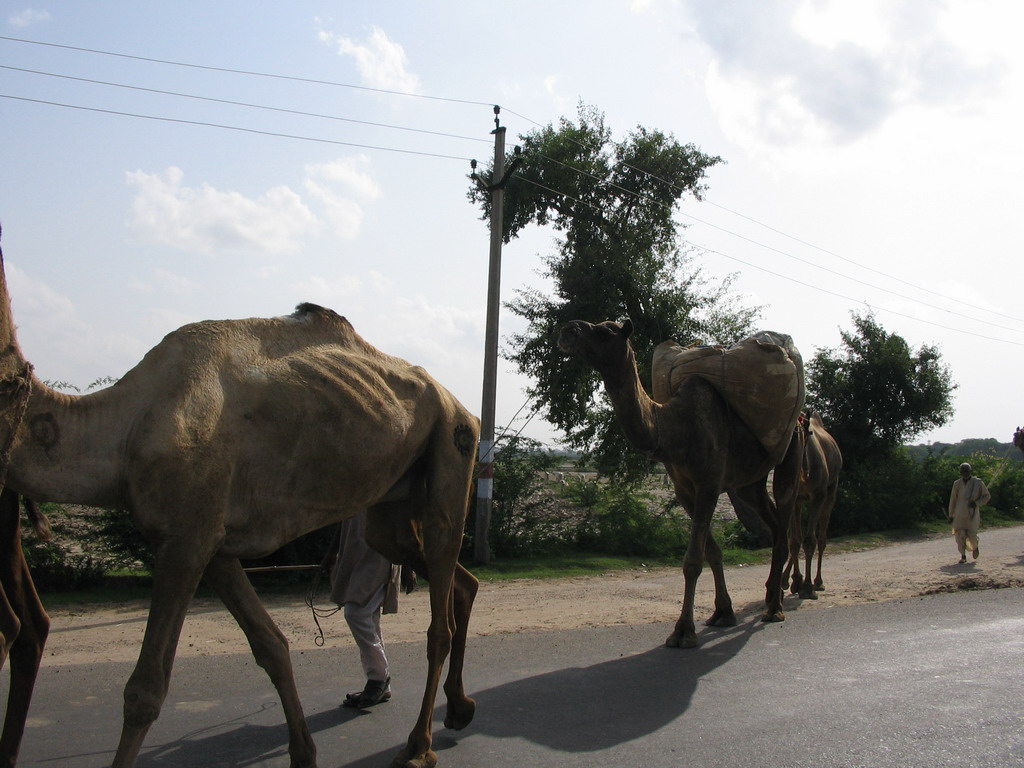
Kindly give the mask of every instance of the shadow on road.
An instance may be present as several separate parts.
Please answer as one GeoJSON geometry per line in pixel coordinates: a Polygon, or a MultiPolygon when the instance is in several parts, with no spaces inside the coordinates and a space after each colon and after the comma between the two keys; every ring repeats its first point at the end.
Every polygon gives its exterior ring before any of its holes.
{"type": "MultiPolygon", "coordinates": [[[[595,752],[644,737],[673,722],[688,710],[700,678],[728,663],[763,626],[757,617],[743,616],[741,625],[724,629],[700,628],[701,647],[692,650],[658,647],[583,666],[564,667],[469,693],[478,701],[476,720],[463,732],[443,730],[444,703],[436,708],[434,749],[439,752],[458,747],[459,741],[483,735],[499,739],[524,739],[564,753],[595,752]]],[[[164,743],[144,747],[138,761],[139,768],[159,768],[163,766],[193,766],[204,768],[287,764],[287,730],[283,721],[265,725],[250,722],[272,709],[281,710],[278,701],[265,703],[244,714],[204,726],[164,743]]],[[[344,741],[348,723],[368,713],[336,707],[307,716],[307,723],[320,750],[320,768],[342,765],[352,768],[378,768],[387,765],[404,744],[405,728],[412,728],[414,715],[402,727],[400,740],[363,757],[338,759],[336,738],[344,741]]],[[[612,628],[597,628],[576,633],[571,642],[585,641],[590,633],[602,633],[612,628]]],[[[84,757],[65,754],[64,759],[84,757]]]]}
{"type": "MultiPolygon", "coordinates": [[[[477,701],[477,716],[465,732],[435,731],[433,747],[438,753],[457,747],[460,740],[479,734],[497,738],[525,739],[563,753],[582,753],[598,751],[643,737],[667,725],[687,711],[700,678],[730,661],[763,626],[756,618],[730,629],[706,629],[699,635],[703,644],[696,650],[657,648],[587,666],[560,669],[470,693],[477,701]]],[[[380,768],[403,746],[399,743],[356,761],[343,764],[351,768],[380,768]]],[[[435,723],[444,720],[444,705],[435,710],[435,723]]]]}

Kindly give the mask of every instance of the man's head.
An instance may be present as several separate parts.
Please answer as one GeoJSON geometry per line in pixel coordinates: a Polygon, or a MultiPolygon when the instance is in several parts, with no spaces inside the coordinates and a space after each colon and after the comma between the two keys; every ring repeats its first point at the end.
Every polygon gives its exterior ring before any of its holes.
{"type": "Polygon", "coordinates": [[[972,475],[972,466],[968,463],[965,462],[960,465],[960,472],[961,478],[965,480],[969,479],[972,475]]]}

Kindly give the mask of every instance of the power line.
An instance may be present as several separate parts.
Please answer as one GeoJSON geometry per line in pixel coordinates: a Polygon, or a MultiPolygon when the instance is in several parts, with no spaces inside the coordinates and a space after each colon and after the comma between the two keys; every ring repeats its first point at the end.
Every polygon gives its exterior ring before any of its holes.
{"type": "MultiPolygon", "coordinates": [[[[726,207],[698,197],[700,201],[742,218],[801,244],[861,268],[936,297],[1023,324],[1024,319],[992,310],[978,307],[963,300],[943,294],[866,265],[790,234],[726,207]]],[[[916,299],[802,259],[782,250],[765,245],[753,239],[738,234],[724,227],[718,226],[690,214],[682,213],[693,220],[752,243],[844,278],[930,308],[987,324],[1001,329],[1019,333],[1024,331],[966,315],[916,299]]],[[[677,185],[646,170],[620,160],[621,165],[680,191],[686,191],[677,185]]],[[[600,180],[596,175],[551,158],[546,158],[570,170],[600,180]]],[[[504,111],[542,128],[542,123],[504,107],[504,111]]],[[[614,184],[610,185],[631,195],[636,193],[614,184]]],[[[582,146],[576,139],[568,137],[569,141],[582,146]]]]}
{"type": "MultiPolygon", "coordinates": [[[[861,300],[783,274],[726,253],[690,241],[691,245],[709,253],[713,253],[780,278],[856,304],[866,303],[861,300]]],[[[929,304],[833,271],[787,253],[742,236],[728,232],[755,245],[772,250],[806,264],[817,267],[862,284],[870,288],[885,291],[903,299],[968,319],[976,319],[959,313],[929,304]]],[[[994,337],[945,325],[886,308],[879,308],[881,311],[949,331],[960,333],[991,341],[1023,346],[1024,343],[994,337]]],[[[605,209],[590,202],[525,178],[519,180],[600,211],[605,209]]],[[[600,180],[597,176],[551,158],[546,158],[578,173],[600,180]]],[[[1017,329],[1010,328],[986,321],[978,320],[983,323],[1014,332],[1022,332],[1017,329]]],[[[617,187],[627,193],[639,196],[637,193],[617,187]]],[[[702,221],[691,216],[698,221],[702,221]]]]}
{"type": "MultiPolygon", "coordinates": [[[[692,243],[691,244],[705,252],[712,253],[794,283],[841,299],[859,304],[867,302],[788,276],[718,250],[692,243]]],[[[940,328],[944,330],[960,333],[991,341],[1019,346],[1024,346],[1024,343],[988,336],[974,332],[948,326],[894,310],[880,307],[872,307],[882,311],[914,321],[940,328]]]]}
{"type": "Polygon", "coordinates": [[[303,77],[285,75],[174,61],[68,45],[0,35],[0,40],[61,49],[119,58],[201,70],[243,75],[344,88],[413,98],[471,105],[493,107],[493,103],[420,94],[303,77]]]}
{"type": "Polygon", "coordinates": [[[384,128],[477,142],[490,143],[486,138],[464,136],[442,132],[331,115],[237,101],[119,83],[5,65],[0,65],[2,69],[105,86],[216,103],[315,118],[346,122],[374,127],[384,128]]]}
{"type": "MultiPolygon", "coordinates": [[[[181,67],[339,87],[455,103],[491,106],[490,102],[432,96],[315,79],[175,61],[6,36],[0,36],[0,40],[181,67]]],[[[73,109],[144,119],[216,128],[281,138],[466,161],[464,157],[302,136],[258,129],[96,108],[0,94],[0,97],[73,109]]],[[[403,130],[464,140],[487,141],[483,139],[301,111],[96,80],[1,65],[4,69],[160,94],[319,118],[343,121],[398,130],[403,130]]],[[[690,219],[779,254],[865,286],[952,315],[977,320],[1001,329],[1019,333],[1018,329],[975,318],[916,299],[820,265],[714,224],[688,213],[680,212],[690,219]]],[[[944,295],[868,266],[821,247],[721,205],[709,202],[713,206],[802,244],[879,275],[943,299],[979,309],[962,300],[944,295]]],[[[622,161],[622,165],[679,190],[679,186],[636,166],[622,161]]],[[[561,195],[599,210],[598,206],[534,182],[530,182],[552,193],[561,195]]],[[[552,158],[545,158],[572,171],[603,181],[595,175],[552,158]]],[[[505,111],[538,126],[542,124],[506,107],[505,111]]],[[[981,310],[1018,322],[1024,322],[1018,318],[991,310],[981,310]]],[[[628,195],[644,196],[615,184],[609,185],[628,195]]]]}
{"type": "Polygon", "coordinates": [[[757,246],[815,268],[862,285],[932,309],[959,317],[984,323],[991,326],[1016,333],[1024,333],[1023,329],[1001,325],[995,322],[982,320],[959,312],[908,296],[884,287],[850,276],[800,257],[778,248],[770,246],[687,213],[680,211],[681,214],[701,224],[721,231],[757,246]]]}
{"type": "Polygon", "coordinates": [[[155,121],[216,128],[258,135],[357,148],[455,160],[469,162],[472,158],[444,154],[358,143],[311,137],[215,123],[143,114],[42,100],[0,93],[1,98],[77,110],[155,121]]]}
{"type": "MultiPolygon", "coordinates": [[[[945,313],[966,319],[979,321],[997,328],[1015,333],[1024,333],[1023,329],[1006,326],[995,322],[982,320],[945,307],[935,305],[837,271],[737,233],[724,227],[712,223],[681,210],[680,214],[706,226],[713,228],[765,249],[836,276],[917,304],[945,313]]],[[[623,193],[668,209],[672,206],[614,183],[608,182],[598,175],[545,155],[539,155],[544,159],[623,193]]],[[[623,163],[624,166],[645,174],[649,177],[667,184],[675,189],[679,187],[633,166],[623,163]]],[[[535,185],[578,202],[584,201],[565,193],[560,193],[535,182],[529,181],[535,185]]],[[[588,203],[584,203],[601,211],[598,206],[588,203]]]]}
{"type": "Polygon", "coordinates": [[[702,202],[739,217],[796,242],[866,270],[945,300],[958,302],[974,309],[980,309],[985,312],[1018,322],[1024,322],[1022,319],[993,310],[980,308],[962,300],[943,294],[858,262],[833,251],[817,245],[785,232],[751,217],[706,199],[702,202]]]}

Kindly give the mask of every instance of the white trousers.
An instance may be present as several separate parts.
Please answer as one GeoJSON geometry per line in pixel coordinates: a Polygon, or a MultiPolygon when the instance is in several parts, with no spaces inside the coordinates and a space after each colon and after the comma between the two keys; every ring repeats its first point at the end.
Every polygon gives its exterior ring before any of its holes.
{"type": "Polygon", "coordinates": [[[386,587],[383,585],[363,607],[354,603],[344,603],[344,615],[359,650],[361,663],[367,680],[384,681],[389,680],[390,672],[380,628],[381,610],[386,587]]]}
{"type": "Polygon", "coordinates": [[[979,548],[979,538],[976,532],[973,533],[966,529],[955,529],[954,534],[956,544],[961,556],[965,556],[968,546],[972,551],[979,548]]]}

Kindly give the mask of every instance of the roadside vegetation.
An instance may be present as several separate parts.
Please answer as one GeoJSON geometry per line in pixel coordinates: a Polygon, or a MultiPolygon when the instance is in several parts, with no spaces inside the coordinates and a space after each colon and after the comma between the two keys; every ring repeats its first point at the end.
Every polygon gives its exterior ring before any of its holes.
{"type": "MultiPolygon", "coordinates": [[[[472,564],[472,517],[467,531],[464,562],[481,579],[556,578],[598,574],[616,570],[678,566],[688,544],[688,522],[661,473],[653,473],[640,485],[628,486],[608,481],[525,438],[510,440],[497,459],[491,539],[492,561],[486,565],[472,564]]],[[[834,517],[827,553],[861,550],[933,535],[949,535],[944,515],[949,492],[960,461],[969,460],[992,491],[992,503],[983,510],[984,528],[1024,523],[1024,465],[1016,456],[979,453],[966,457],[947,447],[915,457],[910,449],[899,452],[904,483],[870,493],[862,489],[844,488],[834,517]],[[843,508],[869,496],[882,506],[870,516],[843,508]],[[863,525],[865,519],[880,521],[876,530],[863,525]]],[[[23,533],[27,558],[45,603],[49,606],[142,599],[149,596],[149,551],[123,512],[43,504],[55,533],[55,542],[39,542],[27,527],[23,533]]],[[[319,563],[331,532],[319,531],[299,539],[270,557],[246,565],[283,567],[281,571],[253,575],[259,590],[301,593],[309,587],[315,572],[286,570],[292,566],[319,563]]],[[[770,553],[735,519],[724,497],[713,528],[729,565],[768,563],[770,553]]]]}

